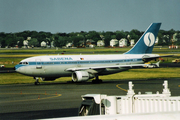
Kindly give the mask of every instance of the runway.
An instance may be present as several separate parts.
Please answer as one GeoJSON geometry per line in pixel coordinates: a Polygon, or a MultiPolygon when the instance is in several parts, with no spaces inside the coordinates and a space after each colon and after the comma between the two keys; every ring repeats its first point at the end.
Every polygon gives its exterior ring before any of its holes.
{"type": "MultiPolygon", "coordinates": [[[[100,84],[92,84],[91,81],[84,83],[68,83],[62,82],[54,84],[49,84],[45,83],[40,85],[35,86],[34,84],[28,84],[6,85],[0,85],[0,118],[4,120],[5,119],[32,119],[53,118],[62,117],[77,116],[78,112],[78,108],[81,102],[81,95],[88,94],[96,94],[119,95],[126,95],[128,87],[128,80],[123,81],[119,80],[120,81],[105,81],[100,84]]],[[[141,92],[142,94],[145,92],[151,92],[156,93],[156,91],[162,92],[163,86],[162,86],[164,79],[162,80],[133,80],[134,87],[135,93],[141,92]]],[[[172,96],[180,96],[180,78],[176,78],[172,79],[168,79],[169,86],[172,96]]]]}

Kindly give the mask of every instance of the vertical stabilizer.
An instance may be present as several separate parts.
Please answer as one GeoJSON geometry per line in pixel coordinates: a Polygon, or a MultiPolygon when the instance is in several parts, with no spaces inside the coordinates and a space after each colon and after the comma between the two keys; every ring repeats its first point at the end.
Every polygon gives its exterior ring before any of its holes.
{"type": "Polygon", "coordinates": [[[160,30],[161,23],[152,23],[140,38],[134,46],[134,47],[127,52],[123,54],[147,54],[152,53],[153,48],[156,40],[156,38],[158,34],[159,28],[160,30]]]}

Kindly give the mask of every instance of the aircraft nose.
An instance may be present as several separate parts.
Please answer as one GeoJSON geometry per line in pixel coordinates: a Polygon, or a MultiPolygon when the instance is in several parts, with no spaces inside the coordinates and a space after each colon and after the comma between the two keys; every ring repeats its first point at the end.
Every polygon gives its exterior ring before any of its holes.
{"type": "Polygon", "coordinates": [[[20,68],[21,69],[20,67],[23,67],[20,65],[16,65],[14,68],[14,69],[16,72],[20,72],[20,68]]]}

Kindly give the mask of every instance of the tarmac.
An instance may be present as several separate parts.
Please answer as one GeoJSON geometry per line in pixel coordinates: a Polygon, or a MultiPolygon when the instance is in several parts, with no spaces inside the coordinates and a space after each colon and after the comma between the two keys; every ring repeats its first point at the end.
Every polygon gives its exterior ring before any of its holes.
{"type": "MultiPolygon", "coordinates": [[[[50,84],[46,83],[38,85],[30,84],[3,85],[0,85],[0,118],[4,120],[8,119],[34,119],[55,118],[63,117],[78,116],[78,108],[81,102],[82,102],[81,95],[90,94],[96,94],[119,95],[126,95],[128,88],[128,82],[132,80],[118,80],[120,81],[109,80],[99,84],[94,84],[90,81],[84,83],[80,83],[62,82],[50,84]]],[[[146,92],[151,92],[156,93],[156,91],[162,92],[164,79],[157,79],[155,80],[133,80],[132,81],[134,85],[133,90],[134,88],[136,95],[140,91],[142,94],[146,92]]],[[[171,92],[171,96],[180,96],[180,78],[174,78],[172,79],[168,79],[168,86],[171,92]]]]}

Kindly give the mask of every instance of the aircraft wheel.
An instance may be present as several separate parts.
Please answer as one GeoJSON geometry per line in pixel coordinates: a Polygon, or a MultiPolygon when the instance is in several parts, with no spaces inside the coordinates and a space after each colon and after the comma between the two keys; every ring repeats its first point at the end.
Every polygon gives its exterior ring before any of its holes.
{"type": "Polygon", "coordinates": [[[104,82],[101,80],[92,80],[93,85],[94,84],[98,84],[104,82]]]}
{"type": "Polygon", "coordinates": [[[35,85],[40,85],[40,82],[35,82],[35,85]]]}

